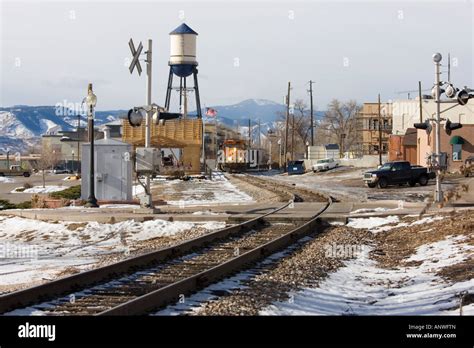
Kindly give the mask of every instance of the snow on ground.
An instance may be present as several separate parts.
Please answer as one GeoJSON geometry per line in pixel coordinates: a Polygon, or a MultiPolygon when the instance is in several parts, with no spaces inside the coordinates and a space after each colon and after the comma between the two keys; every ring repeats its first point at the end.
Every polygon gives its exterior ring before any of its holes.
{"type": "MultiPolygon", "coordinates": [[[[366,213],[381,212],[385,212],[392,209],[385,208],[383,207],[379,207],[375,208],[364,208],[355,210],[349,213],[352,214],[359,214],[366,213]]],[[[393,210],[397,210],[395,209],[393,209],[393,210]]]]}
{"type": "MultiPolygon", "coordinates": [[[[474,287],[474,279],[467,281],[451,284],[445,282],[435,274],[438,269],[464,261],[469,252],[473,252],[474,247],[462,242],[465,236],[449,237],[444,240],[419,247],[414,255],[406,261],[423,261],[420,265],[409,267],[402,267],[395,269],[385,269],[378,267],[376,262],[369,258],[370,247],[365,247],[358,258],[346,262],[346,266],[333,273],[316,288],[306,288],[300,292],[294,293],[291,302],[278,302],[261,311],[261,315],[425,315],[448,314],[459,315],[459,311],[453,310],[447,310],[459,305],[459,292],[470,290],[474,287]]],[[[474,303],[463,308],[464,315],[474,315],[474,303]]]]}
{"type": "Polygon", "coordinates": [[[137,184],[132,186],[132,195],[135,196],[139,195],[145,192],[145,191],[144,187],[140,184],[137,184]]]}
{"type": "Polygon", "coordinates": [[[358,218],[349,218],[349,221],[347,225],[348,227],[357,228],[363,228],[370,229],[381,226],[398,222],[399,220],[398,216],[390,216],[386,217],[380,217],[358,218]]]}
{"type": "Polygon", "coordinates": [[[421,219],[414,221],[410,223],[405,222],[401,222],[395,225],[394,224],[400,221],[398,216],[388,216],[386,217],[379,217],[357,218],[349,218],[348,227],[357,228],[363,228],[370,229],[372,233],[376,233],[388,231],[395,228],[403,227],[426,224],[432,222],[443,219],[443,217],[437,216],[433,217],[431,216],[427,216],[421,219]]]}
{"type": "MultiPolygon", "coordinates": [[[[118,209],[128,209],[132,208],[135,209],[140,208],[140,205],[136,204],[102,204],[101,203],[100,208],[107,208],[107,209],[111,208],[118,209]]],[[[84,207],[80,207],[78,208],[82,208],[84,207]]]]}
{"type": "Polygon", "coordinates": [[[56,192],[64,190],[68,188],[68,186],[62,186],[46,185],[45,187],[41,186],[35,186],[31,188],[25,189],[22,191],[16,191],[23,188],[16,188],[10,192],[13,193],[20,193],[18,192],[27,193],[49,193],[56,192]]]}
{"type": "Polygon", "coordinates": [[[237,204],[253,202],[252,197],[241,191],[222,175],[216,176],[212,180],[200,179],[194,179],[187,181],[177,180],[173,180],[162,182],[161,185],[164,185],[164,195],[171,198],[166,199],[167,203],[171,205],[183,207],[201,205],[237,204]]]}
{"type": "Polygon", "coordinates": [[[16,284],[44,279],[48,279],[68,267],[72,266],[81,269],[97,261],[98,257],[115,252],[127,252],[134,249],[133,243],[159,237],[171,236],[197,227],[207,230],[213,230],[225,227],[225,222],[207,222],[203,223],[191,222],[155,220],[140,222],[129,220],[113,224],[103,224],[95,222],[81,223],[62,222],[58,223],[47,222],[17,217],[0,217],[0,280],[0,285],[16,284]]]}
{"type": "Polygon", "coordinates": [[[14,179],[8,177],[0,176],[0,183],[11,183],[15,182],[14,179]]]}

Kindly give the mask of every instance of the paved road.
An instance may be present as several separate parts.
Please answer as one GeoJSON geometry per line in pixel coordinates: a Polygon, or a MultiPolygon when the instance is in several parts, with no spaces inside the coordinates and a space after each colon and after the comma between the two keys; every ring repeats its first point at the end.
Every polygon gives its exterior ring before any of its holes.
{"type": "MultiPolygon", "coordinates": [[[[401,186],[390,186],[386,189],[370,188],[366,187],[362,179],[362,175],[367,169],[362,168],[340,167],[330,171],[318,173],[307,173],[303,175],[276,175],[268,176],[260,174],[269,180],[276,180],[303,187],[307,187],[333,196],[343,201],[350,202],[366,202],[384,200],[401,200],[407,202],[422,202],[432,198],[435,187],[435,181],[431,179],[428,185],[423,187],[418,185],[411,187],[407,185],[401,186]]],[[[444,191],[452,189],[459,184],[465,183],[467,179],[459,175],[457,176],[450,176],[445,178],[442,185],[444,191]]]]}
{"type": "MultiPolygon", "coordinates": [[[[13,177],[6,177],[14,181],[12,182],[0,182],[0,199],[6,199],[13,203],[19,203],[30,200],[32,195],[31,193],[11,193],[11,191],[18,187],[23,187],[23,183],[28,183],[33,186],[42,186],[42,174],[34,174],[27,178],[21,176],[13,177]]],[[[46,185],[67,186],[72,186],[77,185],[81,182],[75,181],[64,181],[63,179],[69,175],[61,174],[52,174],[46,173],[45,181],[46,185]]]]}

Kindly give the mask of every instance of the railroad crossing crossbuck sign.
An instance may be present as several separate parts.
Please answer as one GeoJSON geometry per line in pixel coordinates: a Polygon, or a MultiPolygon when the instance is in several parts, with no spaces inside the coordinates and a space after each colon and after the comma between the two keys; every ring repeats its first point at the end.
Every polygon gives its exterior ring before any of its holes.
{"type": "Polygon", "coordinates": [[[140,55],[143,48],[142,42],[139,43],[137,50],[135,50],[134,44],[132,39],[129,40],[129,45],[133,58],[129,67],[129,70],[132,75],[135,65],[136,67],[139,75],[141,75],[142,69],[139,60],[140,55]]]}

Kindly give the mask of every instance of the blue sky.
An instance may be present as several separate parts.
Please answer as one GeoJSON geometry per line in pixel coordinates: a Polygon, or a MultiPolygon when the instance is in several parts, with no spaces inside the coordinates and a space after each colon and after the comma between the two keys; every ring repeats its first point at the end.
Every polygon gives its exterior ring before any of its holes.
{"type": "Polygon", "coordinates": [[[416,90],[420,79],[425,88],[430,88],[434,79],[434,66],[431,59],[432,52],[440,51],[447,65],[447,52],[451,53],[453,83],[473,87],[473,1],[467,1],[275,1],[198,1],[177,1],[104,1],[100,2],[80,1],[49,2],[37,1],[1,1],[1,84],[0,105],[7,106],[15,104],[52,105],[62,101],[80,102],[85,94],[88,82],[92,82],[99,100],[98,109],[127,109],[131,106],[143,104],[145,100],[145,76],[129,75],[126,62],[129,57],[128,41],[131,36],[136,43],[153,38],[153,102],[163,104],[168,73],[169,33],[183,21],[199,33],[198,40],[199,80],[202,105],[230,104],[249,98],[260,98],[283,102],[288,80],[293,84],[293,98],[307,98],[308,80],[314,80],[315,106],[321,111],[332,98],[375,101],[379,92],[384,100],[407,97],[397,91],[416,90]]]}

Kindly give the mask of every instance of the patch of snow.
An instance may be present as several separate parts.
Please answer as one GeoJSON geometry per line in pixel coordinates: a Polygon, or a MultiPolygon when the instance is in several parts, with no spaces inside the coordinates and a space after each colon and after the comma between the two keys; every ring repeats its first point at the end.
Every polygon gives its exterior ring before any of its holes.
{"type": "Polygon", "coordinates": [[[22,191],[17,191],[17,190],[22,188],[16,188],[10,192],[13,193],[50,193],[55,192],[62,191],[68,188],[67,186],[56,186],[53,185],[49,186],[44,186],[46,187],[40,186],[35,186],[31,188],[26,189],[22,191]]]}
{"type": "Polygon", "coordinates": [[[35,136],[34,132],[25,127],[17,118],[15,114],[10,112],[0,111],[0,135],[5,136],[14,137],[23,139],[26,138],[31,138],[35,136]]]}
{"type": "Polygon", "coordinates": [[[135,196],[139,195],[145,192],[145,191],[144,187],[140,184],[136,185],[133,185],[132,188],[132,195],[135,196]]]}
{"type": "Polygon", "coordinates": [[[277,105],[279,104],[273,101],[264,99],[252,99],[257,105],[262,106],[273,105],[277,105]]]}
{"type": "MultiPolygon", "coordinates": [[[[445,281],[435,274],[440,269],[463,261],[469,253],[473,252],[474,247],[463,242],[464,236],[455,237],[451,236],[444,240],[420,247],[413,256],[407,260],[422,261],[421,265],[391,269],[380,268],[375,261],[369,258],[370,247],[364,248],[362,252],[357,259],[346,262],[346,266],[329,275],[317,288],[308,288],[292,294],[292,302],[277,302],[261,311],[261,315],[444,315],[448,314],[459,315],[459,310],[447,310],[459,305],[459,292],[472,290],[474,286],[474,279],[462,282],[451,284],[445,281]]],[[[463,308],[464,315],[474,315],[474,306],[470,305],[463,308]]]]}
{"type": "Polygon", "coordinates": [[[52,135],[58,134],[59,131],[62,130],[62,127],[58,125],[54,122],[48,119],[41,119],[40,122],[41,133],[52,135]]]}
{"type": "Polygon", "coordinates": [[[220,215],[219,213],[210,211],[210,210],[206,211],[197,211],[192,213],[192,215],[220,215]]]}
{"type": "Polygon", "coordinates": [[[384,212],[389,210],[388,208],[378,207],[376,208],[366,208],[358,209],[354,211],[350,212],[350,214],[368,213],[375,212],[384,212]]]}
{"type": "Polygon", "coordinates": [[[373,229],[373,228],[381,226],[398,222],[399,220],[398,216],[396,216],[390,215],[392,216],[384,217],[380,217],[358,218],[349,218],[349,223],[346,225],[349,227],[361,229],[373,229]]]}
{"type": "Polygon", "coordinates": [[[51,277],[70,266],[84,266],[97,261],[98,256],[118,252],[126,252],[133,249],[133,242],[174,235],[197,227],[209,231],[226,227],[225,222],[194,222],[155,220],[140,222],[129,220],[113,224],[104,224],[96,222],[75,223],[69,222],[53,223],[17,217],[0,217],[0,242],[4,245],[9,245],[13,248],[28,247],[37,250],[36,256],[32,258],[0,258],[0,285],[21,283],[26,279],[33,281],[41,280],[45,277],[51,277]]]}
{"type": "Polygon", "coordinates": [[[100,208],[105,208],[110,209],[108,208],[119,209],[128,209],[132,208],[135,209],[140,207],[140,205],[136,204],[102,204],[101,203],[100,208]]]}
{"type": "Polygon", "coordinates": [[[425,217],[421,219],[415,221],[411,223],[402,222],[396,225],[390,226],[384,226],[374,230],[372,232],[376,233],[389,231],[396,228],[413,226],[416,225],[424,224],[440,220],[444,219],[443,218],[442,216],[437,216],[435,217],[425,217]]]}
{"type": "Polygon", "coordinates": [[[0,176],[0,183],[11,183],[15,182],[14,179],[8,177],[0,176]]]}

